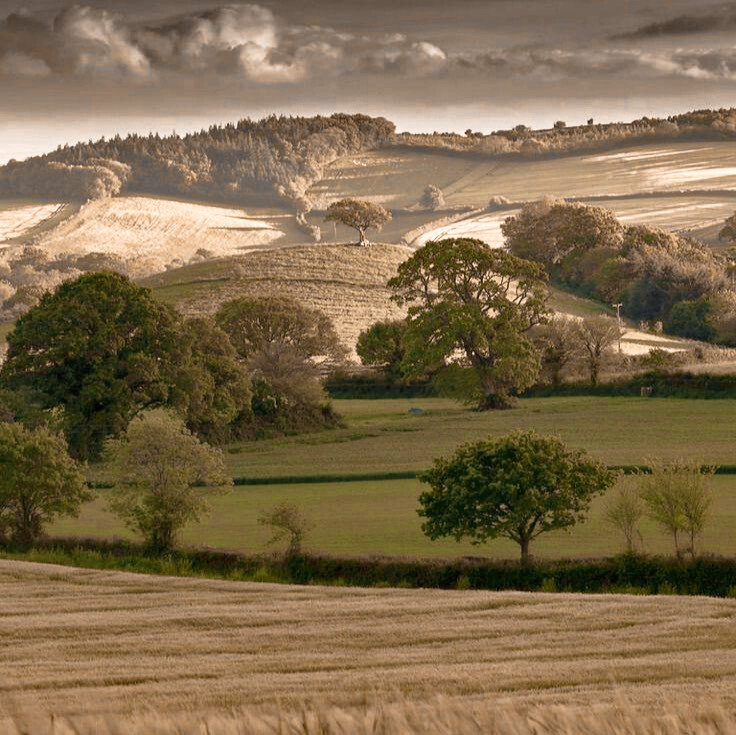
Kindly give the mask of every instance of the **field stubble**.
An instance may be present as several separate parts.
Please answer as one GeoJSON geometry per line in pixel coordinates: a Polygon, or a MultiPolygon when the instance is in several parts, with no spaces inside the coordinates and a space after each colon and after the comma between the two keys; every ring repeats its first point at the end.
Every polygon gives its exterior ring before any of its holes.
{"type": "MultiPolygon", "coordinates": [[[[461,709],[561,705],[584,708],[620,696],[634,706],[662,713],[663,702],[674,701],[685,711],[713,699],[732,710],[736,702],[736,600],[688,597],[474,592],[293,586],[144,576],[0,560],[0,621],[2,674],[0,678],[0,724],[25,712],[84,715],[123,713],[146,710],[160,714],[228,709],[278,702],[287,710],[302,704],[365,708],[376,702],[423,702],[441,694],[463,704],[461,709]]],[[[448,712],[459,718],[460,704],[448,712]]]]}

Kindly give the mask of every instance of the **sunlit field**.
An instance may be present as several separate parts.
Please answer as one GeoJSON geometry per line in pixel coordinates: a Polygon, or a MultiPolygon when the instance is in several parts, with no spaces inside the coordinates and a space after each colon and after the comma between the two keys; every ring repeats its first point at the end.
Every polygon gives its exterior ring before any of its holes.
{"type": "Polygon", "coordinates": [[[304,701],[360,708],[379,702],[432,700],[438,693],[472,712],[474,707],[614,704],[617,697],[661,715],[670,701],[689,709],[715,699],[730,707],[736,705],[736,600],[697,597],[473,592],[276,585],[148,576],[57,567],[0,560],[0,635],[3,641],[0,719],[21,712],[92,715],[143,710],[160,718],[170,713],[220,711],[277,702],[287,711],[304,701]]]}

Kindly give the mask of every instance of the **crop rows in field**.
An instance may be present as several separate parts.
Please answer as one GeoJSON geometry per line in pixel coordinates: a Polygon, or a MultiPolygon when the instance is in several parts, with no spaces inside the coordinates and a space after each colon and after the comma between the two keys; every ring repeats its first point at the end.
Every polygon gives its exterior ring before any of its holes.
{"type": "Polygon", "coordinates": [[[5,593],[0,601],[0,636],[3,640],[0,718],[15,709],[63,713],[123,712],[145,707],[159,712],[208,708],[224,709],[273,701],[289,704],[318,699],[344,705],[361,704],[371,697],[425,700],[439,693],[472,701],[490,698],[508,704],[594,704],[620,693],[635,703],[658,706],[669,697],[686,706],[713,697],[732,707],[736,702],[736,601],[710,598],[654,597],[306,587],[155,577],[65,568],[0,560],[0,579],[5,593]]]}

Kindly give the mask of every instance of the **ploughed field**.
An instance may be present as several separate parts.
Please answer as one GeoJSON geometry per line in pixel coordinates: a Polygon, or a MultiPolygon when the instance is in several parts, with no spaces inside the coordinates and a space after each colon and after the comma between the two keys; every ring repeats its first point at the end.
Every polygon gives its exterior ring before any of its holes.
{"type": "MultiPolygon", "coordinates": [[[[733,464],[733,437],[736,432],[736,413],[731,400],[701,400],[573,397],[525,399],[512,411],[477,413],[445,398],[335,401],[336,409],[345,416],[346,427],[319,433],[236,444],[226,448],[226,463],[232,476],[271,481],[235,487],[231,495],[212,497],[213,513],[201,523],[187,528],[183,538],[188,544],[257,552],[263,551],[270,533],[256,522],[260,511],[284,500],[299,505],[314,523],[306,541],[306,549],[337,554],[388,554],[445,557],[472,554],[518,559],[518,546],[501,538],[478,547],[448,539],[431,541],[422,534],[417,499],[424,486],[415,479],[385,479],[385,474],[428,469],[434,458],[451,454],[459,444],[530,427],[543,434],[559,434],[570,447],[583,449],[608,465],[645,464],[649,458],[691,458],[704,463],[733,464]],[[423,408],[423,414],[409,414],[410,407],[423,408]],[[325,482],[325,474],[340,481],[325,482]],[[286,477],[297,482],[278,481],[286,477]]],[[[533,554],[548,558],[606,556],[622,551],[623,538],[603,521],[604,498],[595,499],[588,520],[568,532],[545,533],[533,543],[533,554]]],[[[715,506],[701,543],[703,551],[736,555],[736,474],[714,477],[715,506]]],[[[79,518],[59,520],[50,529],[53,534],[101,537],[130,536],[119,520],[108,511],[104,489],[95,501],[85,506],[79,518]]],[[[641,524],[645,552],[672,554],[671,539],[648,520],[641,524]]]]}
{"type": "Polygon", "coordinates": [[[714,699],[731,709],[736,705],[736,600],[672,596],[586,595],[500,592],[306,587],[149,576],[0,560],[0,619],[1,659],[0,733],[15,733],[12,723],[27,713],[65,715],[145,711],[163,718],[170,713],[220,711],[277,701],[284,710],[306,701],[351,706],[398,701],[424,701],[442,695],[449,710],[461,703],[463,708],[560,705],[595,707],[621,697],[647,712],[665,714],[668,704],[694,709],[714,699]]]}

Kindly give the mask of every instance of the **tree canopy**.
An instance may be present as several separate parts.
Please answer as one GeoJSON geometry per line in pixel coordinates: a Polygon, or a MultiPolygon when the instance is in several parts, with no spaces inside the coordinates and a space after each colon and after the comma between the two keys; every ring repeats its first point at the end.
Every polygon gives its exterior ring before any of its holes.
{"type": "Polygon", "coordinates": [[[92,499],[92,493],[85,487],[82,467],[69,456],[64,439],[41,426],[30,431],[18,423],[0,423],[0,542],[4,537],[21,546],[29,546],[43,533],[44,525],[61,516],[77,516],[82,503],[92,499]]]}
{"type": "Polygon", "coordinates": [[[452,535],[457,541],[467,537],[475,545],[499,537],[505,537],[520,545],[522,563],[528,560],[531,541],[542,533],[571,526],[585,518],[590,502],[595,495],[603,492],[615,482],[615,474],[599,463],[588,459],[582,450],[567,450],[560,438],[539,436],[533,431],[521,432],[462,446],[448,459],[436,459],[431,469],[420,475],[420,480],[432,488],[420,494],[418,514],[426,519],[422,526],[423,530],[431,539],[452,535]]]}
{"type": "Polygon", "coordinates": [[[64,282],[54,293],[46,293],[37,306],[19,318],[8,338],[8,354],[0,374],[3,383],[12,389],[29,388],[37,393],[44,408],[62,407],[64,428],[72,454],[83,459],[98,456],[104,437],[124,431],[129,421],[140,408],[165,403],[174,382],[175,365],[180,361],[182,344],[176,316],[171,309],[155,301],[150,291],[135,285],[126,277],[110,272],[81,275],[77,280],[64,282]]]}
{"type": "MultiPolygon", "coordinates": [[[[326,397],[320,382],[320,370],[341,364],[346,352],[329,317],[318,310],[306,307],[286,297],[267,296],[259,298],[244,297],[225,303],[216,314],[215,320],[229,337],[239,356],[249,370],[253,383],[253,406],[254,419],[273,426],[281,425],[284,430],[312,428],[333,423],[337,418],[326,403],[326,397]]],[[[248,425],[240,428],[247,434],[248,425]]]]}
{"type": "Polygon", "coordinates": [[[359,245],[368,245],[365,235],[366,231],[371,228],[381,229],[382,225],[391,220],[391,214],[379,204],[367,201],[350,199],[343,199],[329,205],[324,221],[334,221],[355,229],[359,232],[359,245]]]}
{"type": "Polygon", "coordinates": [[[534,383],[539,371],[539,353],[528,333],[531,328],[546,320],[546,276],[541,266],[498,249],[492,249],[480,240],[465,238],[429,242],[399,266],[397,275],[388,282],[396,303],[408,305],[405,367],[414,373],[443,364],[448,368],[453,364],[470,368],[471,381],[464,389],[467,399],[481,409],[508,407],[512,392],[525,389],[534,383]]]}
{"type": "Polygon", "coordinates": [[[226,474],[221,451],[213,448],[192,435],[181,420],[162,409],[157,409],[133,420],[122,437],[106,442],[106,452],[112,464],[116,481],[110,503],[111,508],[125,521],[126,525],[142,535],[152,550],[162,552],[172,548],[181,529],[188,523],[198,521],[209,508],[205,495],[227,490],[233,480],[226,474]]]}

